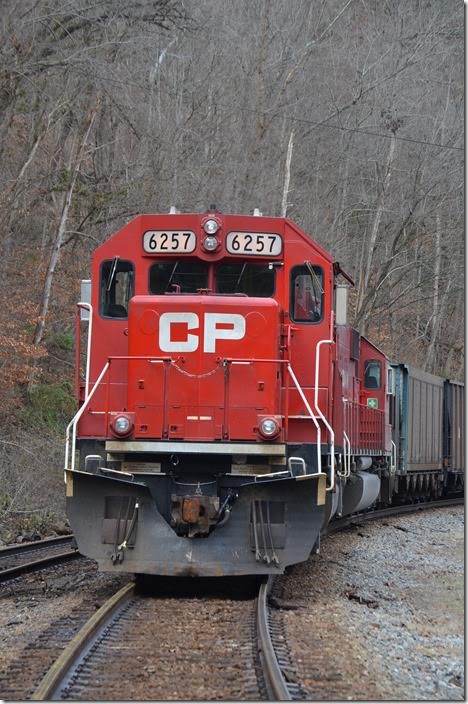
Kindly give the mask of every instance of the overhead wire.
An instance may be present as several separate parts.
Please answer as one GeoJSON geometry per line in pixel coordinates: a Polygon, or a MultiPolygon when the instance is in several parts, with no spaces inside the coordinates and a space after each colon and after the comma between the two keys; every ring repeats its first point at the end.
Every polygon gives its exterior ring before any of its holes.
{"type": "Polygon", "coordinates": [[[435,142],[416,139],[416,138],[396,136],[396,134],[389,134],[373,132],[369,130],[347,127],[340,125],[329,124],[324,121],[318,122],[304,118],[300,118],[282,113],[274,113],[253,108],[242,107],[218,102],[216,107],[242,112],[261,115],[275,119],[283,119],[316,127],[320,127],[361,134],[388,139],[394,139],[398,141],[408,142],[423,145],[464,152],[464,148],[435,142]]]}

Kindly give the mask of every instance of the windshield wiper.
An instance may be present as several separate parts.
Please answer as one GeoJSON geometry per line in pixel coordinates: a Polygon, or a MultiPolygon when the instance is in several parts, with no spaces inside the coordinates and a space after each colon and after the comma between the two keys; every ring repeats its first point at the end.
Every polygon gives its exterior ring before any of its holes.
{"type": "Polygon", "coordinates": [[[115,275],[117,266],[119,260],[119,256],[117,256],[113,258],[109,277],[106,288],[106,293],[110,292],[115,275]]]}
{"type": "Polygon", "coordinates": [[[236,282],[235,287],[235,292],[237,292],[237,289],[244,274],[247,264],[247,262],[245,262],[242,267],[241,272],[236,282]]]}
{"type": "Polygon", "coordinates": [[[169,287],[170,286],[174,275],[178,266],[179,262],[177,261],[174,265],[169,279],[167,285],[165,289],[165,293],[168,291],[169,287]]]}
{"type": "Polygon", "coordinates": [[[305,261],[304,263],[308,269],[311,276],[314,293],[317,298],[317,290],[323,296],[324,290],[317,275],[312,266],[310,261],[305,261]]]}

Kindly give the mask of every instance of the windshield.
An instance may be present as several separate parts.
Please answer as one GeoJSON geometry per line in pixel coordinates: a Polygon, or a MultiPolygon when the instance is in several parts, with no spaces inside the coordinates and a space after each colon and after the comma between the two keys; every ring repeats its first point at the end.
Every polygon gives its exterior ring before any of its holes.
{"type": "Polygon", "coordinates": [[[200,289],[206,289],[208,286],[208,274],[209,264],[200,260],[186,259],[179,260],[166,260],[157,262],[150,268],[149,287],[151,293],[161,295],[167,293],[195,293],[200,289]]]}
{"type": "MultiPolygon", "coordinates": [[[[193,294],[200,290],[209,288],[209,271],[213,264],[194,259],[164,259],[153,264],[149,271],[149,290],[151,294],[163,295],[167,293],[178,293],[193,294]]],[[[215,292],[223,295],[238,294],[254,297],[273,297],[275,290],[275,271],[269,264],[241,261],[231,261],[219,264],[215,270],[215,292]]]]}
{"type": "Polygon", "coordinates": [[[216,277],[217,284],[216,289],[217,293],[230,294],[240,293],[248,296],[259,297],[269,297],[273,296],[275,289],[275,270],[267,264],[260,264],[249,262],[236,261],[222,264],[218,267],[216,277]]]}

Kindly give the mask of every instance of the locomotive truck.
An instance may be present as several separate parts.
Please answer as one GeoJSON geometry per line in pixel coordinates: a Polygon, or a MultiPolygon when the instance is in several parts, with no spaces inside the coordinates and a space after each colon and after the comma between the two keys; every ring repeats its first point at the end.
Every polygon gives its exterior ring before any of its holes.
{"type": "MultiPolygon", "coordinates": [[[[397,495],[436,496],[463,483],[462,458],[454,468],[442,454],[443,401],[434,409],[441,421],[439,446],[428,448],[430,459],[410,467],[413,448],[402,440],[403,425],[407,420],[409,380],[414,376],[405,365],[391,365],[384,353],[347,323],[347,293],[351,279],[324,249],[289,219],[247,215],[225,215],[212,208],[203,214],[139,215],[94,251],[91,279],[83,282],[76,323],[76,391],[79,409],[67,429],[65,476],[68,515],[80,552],[95,559],[102,570],[168,575],[205,576],[281,573],[288,565],[305,560],[319,543],[321,528],[336,515],[348,515],[379,502],[390,503],[397,495]]],[[[430,376],[417,382],[432,388],[430,376]]],[[[451,425],[459,427],[460,413],[451,425]]]]}

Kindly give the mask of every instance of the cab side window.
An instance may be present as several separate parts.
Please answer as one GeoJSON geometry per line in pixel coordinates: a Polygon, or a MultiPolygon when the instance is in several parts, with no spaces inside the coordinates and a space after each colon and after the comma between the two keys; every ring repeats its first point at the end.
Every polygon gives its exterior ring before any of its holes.
{"type": "Polygon", "coordinates": [[[114,259],[104,261],[101,266],[100,295],[100,312],[103,317],[124,319],[128,317],[128,304],[134,293],[134,266],[132,262],[123,260],[116,257],[114,259]]]}
{"type": "Polygon", "coordinates": [[[364,364],[364,387],[367,389],[381,389],[381,365],[380,361],[376,360],[367,360],[364,364]]]}
{"type": "Polygon", "coordinates": [[[293,267],[291,271],[291,289],[290,314],[293,322],[312,323],[316,323],[321,321],[323,317],[324,290],[323,283],[324,278],[323,271],[320,267],[309,265],[293,267]]]}

